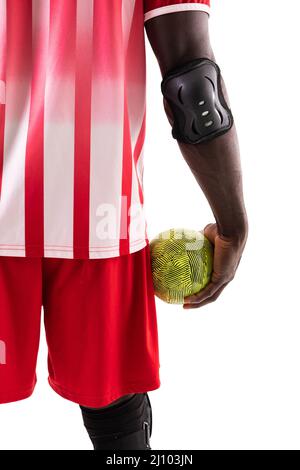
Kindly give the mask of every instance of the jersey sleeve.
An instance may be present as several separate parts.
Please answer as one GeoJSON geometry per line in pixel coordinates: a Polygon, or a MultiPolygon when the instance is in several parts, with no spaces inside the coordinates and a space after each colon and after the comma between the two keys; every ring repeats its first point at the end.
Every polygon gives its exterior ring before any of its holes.
{"type": "Polygon", "coordinates": [[[144,21],[146,21],[157,16],[169,13],[187,11],[203,11],[209,13],[210,9],[210,0],[144,0],[144,21]]]}

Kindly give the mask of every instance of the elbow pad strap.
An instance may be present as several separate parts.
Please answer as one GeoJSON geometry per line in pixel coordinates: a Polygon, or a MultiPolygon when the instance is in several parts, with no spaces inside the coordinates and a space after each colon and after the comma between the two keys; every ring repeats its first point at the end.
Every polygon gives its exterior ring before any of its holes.
{"type": "Polygon", "coordinates": [[[223,134],[229,131],[233,124],[233,119],[232,114],[225,100],[221,86],[221,73],[217,64],[208,59],[197,59],[168,72],[163,79],[161,86],[162,93],[171,108],[174,120],[172,134],[175,139],[181,142],[192,144],[196,144],[205,142],[223,134]]]}

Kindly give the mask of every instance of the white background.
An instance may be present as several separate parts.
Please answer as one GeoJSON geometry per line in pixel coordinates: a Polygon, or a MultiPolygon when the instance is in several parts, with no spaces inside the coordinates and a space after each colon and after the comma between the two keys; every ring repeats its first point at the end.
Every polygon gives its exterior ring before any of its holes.
{"type": "MultiPolygon", "coordinates": [[[[300,449],[300,321],[298,300],[299,288],[299,139],[300,105],[298,52],[299,36],[299,1],[266,0],[255,3],[232,0],[213,1],[210,23],[212,44],[226,82],[239,133],[243,166],[245,195],[250,224],[248,245],[235,280],[229,285],[217,302],[198,310],[185,311],[180,307],[157,303],[160,337],[161,389],[150,393],[154,416],[153,449],[300,449]]],[[[163,110],[160,89],[161,75],[155,58],[148,43],[148,109],[145,176],[148,228],[150,238],[163,230],[173,227],[200,229],[213,220],[210,210],[170,134],[170,127],[163,110]]],[[[47,384],[45,341],[43,337],[38,366],[38,384],[33,396],[25,401],[0,407],[0,449],[92,449],[83,427],[78,407],[56,395],[47,384]]]]}

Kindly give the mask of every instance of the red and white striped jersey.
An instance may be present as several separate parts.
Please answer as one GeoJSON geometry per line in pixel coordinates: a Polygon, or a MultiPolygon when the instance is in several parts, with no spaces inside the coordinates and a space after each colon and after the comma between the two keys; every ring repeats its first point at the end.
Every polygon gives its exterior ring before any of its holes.
{"type": "Polygon", "coordinates": [[[66,258],[105,258],[131,253],[143,248],[147,243],[146,225],[143,214],[143,154],[146,112],[145,45],[144,22],[158,15],[187,10],[209,11],[209,1],[143,0],[0,0],[0,255],[66,258]]]}

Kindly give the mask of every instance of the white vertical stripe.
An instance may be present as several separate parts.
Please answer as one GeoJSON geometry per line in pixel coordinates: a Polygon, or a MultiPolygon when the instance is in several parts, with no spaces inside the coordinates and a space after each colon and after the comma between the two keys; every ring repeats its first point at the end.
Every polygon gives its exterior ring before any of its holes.
{"type": "Polygon", "coordinates": [[[3,67],[5,67],[6,55],[6,0],[0,0],[0,104],[5,104],[5,87],[6,89],[5,83],[1,78],[1,76],[4,70],[3,67]]]}
{"type": "Polygon", "coordinates": [[[131,0],[127,1],[123,2],[123,26],[124,48],[124,54],[128,54],[129,63],[134,62],[134,77],[132,77],[132,72],[128,69],[128,76],[126,87],[131,136],[132,142],[132,149],[134,150],[139,133],[142,125],[146,103],[145,104],[146,96],[146,64],[145,45],[142,49],[139,43],[139,55],[138,57],[132,43],[130,48],[128,51],[128,46],[131,30],[131,29],[136,27],[136,22],[138,22],[140,27],[140,35],[138,39],[144,42],[144,33],[143,16],[137,15],[133,18],[135,3],[135,1],[131,0]]]}
{"type": "MultiPolygon", "coordinates": [[[[127,21],[124,31],[124,38],[126,38],[126,50],[128,54],[129,63],[133,65],[134,69],[133,73],[128,69],[129,78],[126,84],[126,88],[130,128],[132,154],[132,177],[131,200],[131,207],[127,209],[130,211],[130,225],[129,229],[130,245],[130,252],[135,251],[143,242],[145,235],[145,222],[143,210],[140,201],[138,169],[135,167],[134,156],[134,152],[143,122],[146,105],[146,66],[145,47],[141,48],[141,44],[138,46],[139,56],[136,56],[136,52],[132,43],[130,45],[130,49],[128,49],[128,43],[130,36],[131,28],[137,26],[132,23],[132,17],[127,21]]],[[[140,34],[139,39],[144,42],[144,37],[143,32],[144,28],[143,21],[143,15],[134,18],[134,21],[140,23],[140,34]]]]}
{"type": "Polygon", "coordinates": [[[123,33],[123,37],[124,51],[126,52],[128,44],[131,27],[133,19],[133,15],[135,7],[136,0],[123,0],[122,3],[122,17],[123,33]]]}
{"type": "MultiPolygon", "coordinates": [[[[55,122],[47,118],[49,108],[47,104],[49,100],[54,99],[52,94],[56,87],[65,88],[61,82],[57,80],[54,87],[47,85],[46,90],[44,152],[44,224],[45,256],[48,248],[50,256],[55,247],[58,251],[62,246],[72,254],[73,237],[74,169],[74,123],[68,123],[60,121],[55,122]]],[[[68,93],[72,93],[72,84],[70,81],[67,87],[68,93]]]]}
{"type": "Polygon", "coordinates": [[[2,80],[0,80],[0,104],[5,104],[5,90],[6,86],[4,81],[2,80]]]}
{"type": "Polygon", "coordinates": [[[0,27],[3,29],[0,29],[0,31],[5,29],[2,27],[5,27],[6,23],[6,1],[8,0],[0,0],[0,27]]]}
{"type": "MultiPolygon", "coordinates": [[[[135,82],[133,83],[127,83],[128,110],[129,114],[130,127],[132,146],[133,151],[134,151],[140,132],[143,122],[145,112],[146,108],[146,96],[145,83],[140,83],[135,82]]],[[[141,68],[145,66],[144,57],[140,59],[140,64],[141,68]]]]}
{"type": "Polygon", "coordinates": [[[121,209],[122,175],[123,147],[123,114],[124,90],[123,81],[117,82],[109,81],[94,81],[92,92],[92,117],[91,140],[91,167],[90,190],[90,258],[111,256],[116,256],[119,252],[119,240],[121,209]],[[99,114],[99,107],[101,110],[102,103],[114,110],[114,119],[101,121],[95,118],[95,113],[99,114]],[[111,234],[105,239],[102,234],[101,225],[107,215],[111,234]],[[101,255],[99,247],[103,248],[101,255]]]}
{"type": "Polygon", "coordinates": [[[55,64],[55,57],[49,56],[48,62],[45,92],[44,123],[44,240],[46,257],[73,257],[73,220],[74,188],[74,135],[75,113],[75,77],[68,78],[52,73],[52,60],[55,64]]]}
{"type": "Polygon", "coordinates": [[[79,40],[83,37],[89,34],[92,35],[93,33],[93,18],[94,4],[94,0],[89,0],[87,3],[87,0],[77,0],[77,36],[79,40]]]}
{"type": "Polygon", "coordinates": [[[1,55],[5,51],[6,43],[4,40],[6,33],[6,28],[7,16],[6,18],[7,13],[6,6],[6,1],[8,0],[0,0],[0,38],[1,42],[0,47],[1,55]],[[3,51],[3,47],[4,45],[4,49],[3,51]]]}
{"type": "Polygon", "coordinates": [[[144,144],[141,152],[139,156],[136,164],[137,174],[140,184],[143,188],[143,182],[144,164],[144,146],[145,146],[144,144]]]}
{"type": "Polygon", "coordinates": [[[28,81],[22,83],[13,81],[11,78],[7,84],[6,91],[7,100],[6,103],[6,115],[4,137],[4,155],[0,213],[0,249],[10,249],[13,255],[25,256],[25,203],[24,199],[25,187],[25,163],[27,136],[29,120],[30,102],[31,95],[30,90],[30,76],[28,76],[28,81]],[[17,107],[18,102],[23,104],[17,107]]]}

